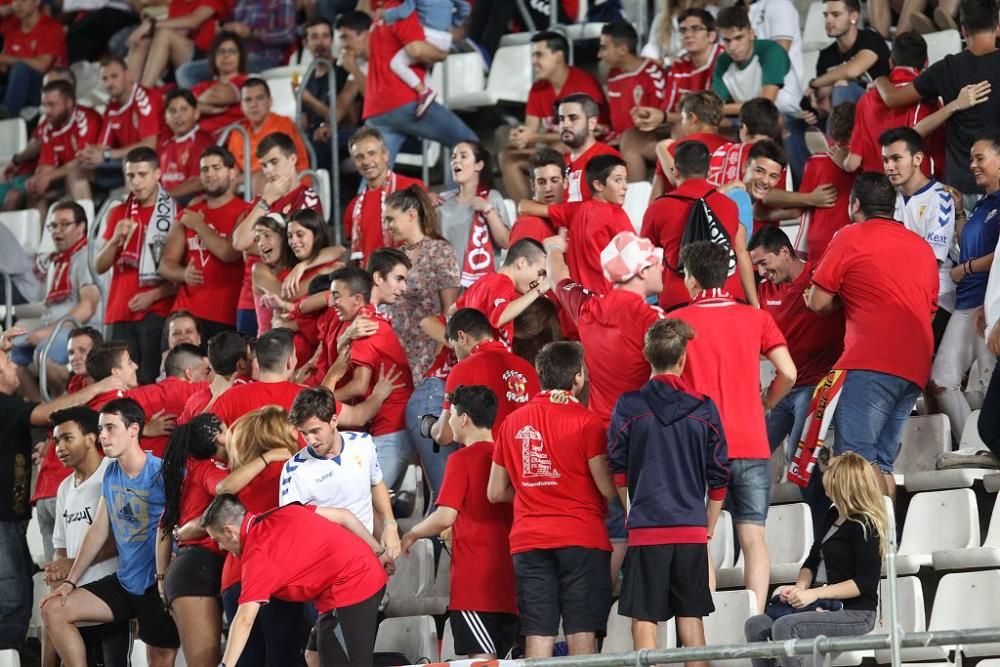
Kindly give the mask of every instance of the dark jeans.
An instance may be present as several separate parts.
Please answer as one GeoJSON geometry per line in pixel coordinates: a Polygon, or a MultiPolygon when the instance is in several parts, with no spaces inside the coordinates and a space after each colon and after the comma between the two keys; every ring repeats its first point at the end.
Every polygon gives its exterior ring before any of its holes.
{"type": "Polygon", "coordinates": [[[3,106],[13,116],[17,116],[25,106],[36,106],[40,105],[40,99],[43,74],[23,62],[18,62],[11,66],[3,84],[3,106]]]}
{"type": "MultiPolygon", "coordinates": [[[[502,37],[510,31],[510,23],[517,13],[517,3],[512,0],[477,0],[473,5],[468,24],[468,36],[492,55],[496,52],[502,37]]],[[[525,4],[537,31],[548,29],[550,22],[550,0],[534,0],[525,4]]],[[[571,22],[565,12],[561,1],[558,7],[559,20],[561,24],[571,22]]]]}
{"type": "Polygon", "coordinates": [[[258,332],[258,324],[255,309],[237,309],[236,330],[245,336],[250,337],[256,337],[258,332]]]}
{"type": "MultiPolygon", "coordinates": [[[[245,648],[236,667],[259,667],[283,665],[298,665],[302,663],[302,649],[305,643],[302,631],[304,615],[302,603],[295,603],[273,598],[262,607],[253,626],[245,648]]],[[[227,617],[231,622],[235,615],[241,590],[240,583],[225,590],[222,595],[224,609],[227,617]]]]}
{"type": "Polygon", "coordinates": [[[27,521],[16,522],[0,521],[0,650],[11,649],[20,650],[24,643],[32,611],[33,597],[32,562],[26,540],[27,521]]]}
{"type": "Polygon", "coordinates": [[[106,52],[108,44],[112,36],[120,30],[131,25],[138,23],[138,17],[135,13],[109,8],[104,8],[96,11],[85,13],[83,17],[69,24],[66,37],[68,50],[69,62],[74,63],[81,60],[96,61],[106,52]]]}
{"type": "Polygon", "coordinates": [[[379,606],[385,593],[385,586],[375,594],[362,602],[324,613],[317,622],[316,628],[317,647],[322,667],[367,667],[371,666],[377,630],[379,606]],[[336,631],[337,625],[341,627],[340,637],[336,631]]]}
{"type": "Polygon", "coordinates": [[[983,441],[995,455],[1000,456],[1000,372],[995,371],[992,375],[987,391],[984,398],[978,422],[978,431],[983,441]]]}
{"type": "Polygon", "coordinates": [[[124,342],[128,345],[131,358],[139,365],[138,378],[140,384],[154,383],[160,372],[162,348],[162,338],[165,321],[164,317],[150,313],[138,322],[117,322],[111,324],[110,333],[110,339],[124,342]]]}

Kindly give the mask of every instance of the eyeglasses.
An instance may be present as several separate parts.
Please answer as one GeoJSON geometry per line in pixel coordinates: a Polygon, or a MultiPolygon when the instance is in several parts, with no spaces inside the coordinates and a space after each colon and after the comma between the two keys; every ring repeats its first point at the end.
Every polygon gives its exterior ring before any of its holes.
{"type": "Polygon", "coordinates": [[[220,48],[215,51],[216,55],[238,55],[240,52],[238,48],[232,47],[227,48],[220,48]]]}
{"type": "Polygon", "coordinates": [[[704,31],[708,31],[706,27],[702,25],[695,25],[688,27],[679,27],[677,32],[681,35],[685,35],[689,33],[696,33],[704,31]]]}
{"type": "Polygon", "coordinates": [[[52,222],[46,225],[46,228],[50,231],[59,231],[68,229],[80,223],[74,221],[72,222],[64,222],[60,223],[52,222]]]}

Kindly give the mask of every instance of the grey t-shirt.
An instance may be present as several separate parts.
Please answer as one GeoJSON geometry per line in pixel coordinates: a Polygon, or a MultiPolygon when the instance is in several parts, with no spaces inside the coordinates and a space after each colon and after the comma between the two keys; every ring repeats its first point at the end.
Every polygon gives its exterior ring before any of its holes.
{"type": "MultiPolygon", "coordinates": [[[[72,257],[69,270],[70,296],[61,302],[51,304],[47,306],[42,317],[43,324],[51,324],[66,316],[79,302],[79,291],[83,286],[96,284],[88,267],[88,253],[84,250],[80,250],[72,257]]],[[[103,322],[103,299],[99,299],[98,306],[94,314],[89,320],[79,323],[83,325],[94,325],[103,322]]],[[[54,277],[54,269],[51,262],[48,267],[46,286],[47,291],[54,277]]]]}
{"type": "MultiPolygon", "coordinates": [[[[462,268],[474,213],[471,205],[459,202],[457,196],[457,191],[450,191],[442,194],[445,200],[437,210],[442,235],[450,243],[456,254],[457,265],[462,268]]],[[[490,189],[488,199],[489,203],[496,209],[504,225],[509,229],[512,225],[502,196],[498,191],[490,189]]]]}

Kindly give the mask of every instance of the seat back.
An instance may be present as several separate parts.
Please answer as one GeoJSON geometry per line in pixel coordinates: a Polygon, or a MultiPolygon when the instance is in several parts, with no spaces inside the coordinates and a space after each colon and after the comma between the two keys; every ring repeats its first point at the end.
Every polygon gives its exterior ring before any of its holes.
{"type": "Polygon", "coordinates": [[[712,564],[716,570],[733,567],[735,546],[732,517],[728,511],[723,510],[718,518],[709,547],[709,553],[712,564]]]}
{"type": "Polygon", "coordinates": [[[272,99],[272,112],[286,117],[295,120],[296,116],[296,110],[295,95],[292,85],[292,79],[290,75],[285,75],[272,78],[268,81],[272,99]]]}
{"type": "Polygon", "coordinates": [[[977,501],[973,491],[967,488],[917,493],[911,498],[898,551],[899,555],[918,554],[928,554],[938,550],[970,548],[980,546],[980,536],[977,501]]]}
{"type": "Polygon", "coordinates": [[[937,454],[951,451],[951,438],[948,417],[942,414],[914,416],[909,417],[903,431],[900,449],[894,464],[895,473],[904,475],[909,473],[935,470],[937,454]]]}
{"type": "MultiPolygon", "coordinates": [[[[899,621],[901,630],[907,633],[916,632],[922,632],[926,630],[926,622],[923,591],[920,579],[914,576],[901,577],[896,580],[896,588],[898,601],[899,621]]],[[[880,613],[871,634],[881,635],[889,634],[893,621],[891,606],[889,600],[887,580],[881,580],[879,589],[880,613]]],[[[875,658],[878,663],[882,664],[891,662],[891,652],[887,650],[875,650],[875,658]]],[[[909,656],[905,648],[903,655],[904,660],[916,659],[909,656]]]]}
{"type": "Polygon", "coordinates": [[[401,615],[393,608],[400,602],[419,599],[429,593],[434,583],[434,565],[433,546],[429,540],[418,540],[411,548],[408,555],[403,556],[396,561],[396,572],[389,580],[387,587],[386,594],[388,601],[385,611],[386,616],[392,616],[401,615]]]}
{"type": "MultiPolygon", "coordinates": [[[[947,574],[941,579],[934,600],[928,631],[988,628],[1000,626],[1000,605],[996,604],[1000,596],[1000,570],[977,571],[947,574]]],[[[1000,656],[1000,644],[970,644],[961,646],[964,653],[968,656],[1000,656]]]]}
{"type": "MultiPolygon", "coordinates": [[[[744,626],[747,619],[756,614],[757,604],[755,594],[750,590],[719,591],[712,594],[715,611],[703,620],[707,646],[722,645],[745,644],[744,626]]],[[[717,660],[710,663],[713,667],[747,667],[751,664],[750,659],[744,660],[717,660]]]]}
{"type": "Polygon", "coordinates": [[[631,222],[636,233],[639,234],[641,229],[644,215],[649,204],[649,200],[652,190],[652,184],[645,181],[629,183],[623,207],[631,222]]]}
{"type": "Polygon", "coordinates": [[[925,34],[923,36],[927,44],[928,60],[928,66],[932,65],[945,57],[946,55],[958,53],[962,50],[963,46],[961,35],[958,30],[951,29],[925,34]]]}
{"type": "Polygon", "coordinates": [[[770,506],[766,522],[766,540],[772,565],[793,563],[801,564],[807,557],[813,541],[812,516],[807,503],[792,503],[783,505],[770,506]]]}
{"type": "Polygon", "coordinates": [[[529,43],[510,46],[503,46],[497,49],[493,59],[487,82],[486,90],[499,101],[519,103],[525,103],[532,84],[531,51],[531,45],[529,43]]]}
{"type": "Polygon", "coordinates": [[[0,650],[0,667],[20,667],[20,660],[19,651],[12,649],[0,650]]]}
{"type": "Polygon", "coordinates": [[[379,626],[375,644],[375,652],[395,652],[402,653],[414,664],[428,658],[431,663],[438,661],[438,641],[435,622],[432,616],[424,615],[401,618],[390,618],[383,621],[379,626]]]}
{"type": "Polygon", "coordinates": [[[27,125],[23,118],[18,117],[0,121],[0,161],[9,161],[12,156],[20,152],[26,147],[28,138],[27,133],[27,125]]]}
{"type": "Polygon", "coordinates": [[[477,51],[475,52],[450,54],[444,62],[444,76],[441,102],[447,105],[455,96],[484,91],[486,87],[486,67],[481,54],[477,51]]]}
{"type": "Polygon", "coordinates": [[[972,410],[963,427],[960,443],[960,448],[977,447],[985,450],[987,447],[979,434],[978,427],[978,422],[982,409],[972,410]]]}
{"type": "Polygon", "coordinates": [[[41,241],[41,218],[37,209],[27,209],[23,210],[0,212],[0,221],[14,236],[27,254],[32,255],[37,254],[41,241]]]}
{"type": "MultiPolygon", "coordinates": [[[[634,650],[634,646],[631,631],[631,619],[618,613],[618,601],[612,605],[608,619],[607,628],[607,634],[601,648],[601,655],[628,653],[634,650]]],[[[677,646],[674,619],[658,623],[657,644],[658,649],[673,648],[677,646]]]]}
{"type": "Polygon", "coordinates": [[[449,661],[458,658],[464,658],[467,656],[461,656],[455,653],[454,636],[450,623],[450,619],[447,619],[444,624],[441,641],[440,656],[440,660],[445,661],[449,661]]]}
{"type": "Polygon", "coordinates": [[[802,48],[805,53],[812,51],[817,52],[821,50],[833,42],[833,40],[827,36],[825,28],[823,15],[824,3],[821,1],[814,1],[809,6],[803,28],[802,39],[802,48]]]}

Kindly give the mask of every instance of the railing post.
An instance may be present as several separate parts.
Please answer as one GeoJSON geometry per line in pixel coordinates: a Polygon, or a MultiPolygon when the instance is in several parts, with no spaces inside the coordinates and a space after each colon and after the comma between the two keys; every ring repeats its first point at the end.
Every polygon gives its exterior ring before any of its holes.
{"type": "Polygon", "coordinates": [[[0,276],[2,276],[5,292],[5,323],[4,330],[7,331],[13,326],[14,309],[13,298],[13,285],[11,277],[7,272],[0,272],[0,276]]]}
{"type": "Polygon", "coordinates": [[[223,128],[216,145],[226,146],[229,135],[234,132],[240,133],[243,138],[244,194],[243,199],[248,202],[253,199],[252,174],[249,168],[251,161],[250,135],[246,128],[239,122],[235,122],[223,128]]]}
{"type": "Polygon", "coordinates": [[[39,374],[39,388],[43,401],[47,402],[53,400],[48,391],[47,362],[51,348],[56,338],[60,331],[66,323],[72,323],[76,329],[81,326],[79,322],[73,318],[66,316],[58,321],[50,334],[42,346],[39,356],[38,368],[39,374]]]}
{"type": "MultiPolygon", "coordinates": [[[[328,103],[330,111],[328,122],[330,134],[331,160],[330,178],[331,204],[332,211],[327,213],[329,221],[333,227],[334,242],[340,244],[342,240],[342,231],[340,203],[340,168],[338,136],[337,105],[337,99],[334,63],[324,58],[319,58],[311,61],[301,78],[300,84],[295,91],[296,113],[296,127],[300,127],[299,123],[303,109],[302,100],[306,82],[312,77],[317,67],[322,66],[327,68],[330,84],[328,88],[328,103]]],[[[310,137],[306,137],[306,146],[314,163],[316,162],[315,153],[310,137]]],[[[321,165],[315,164],[316,169],[321,165]]]]}
{"type": "Polygon", "coordinates": [[[888,520],[887,536],[889,542],[886,559],[886,567],[890,613],[892,621],[889,632],[891,661],[892,667],[901,667],[901,656],[900,643],[902,629],[900,625],[897,585],[897,576],[895,559],[897,547],[896,540],[896,527],[894,511],[887,512],[888,520]]]}

